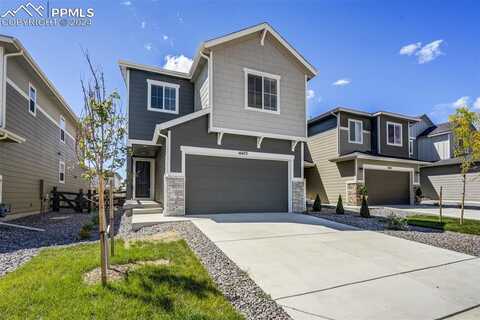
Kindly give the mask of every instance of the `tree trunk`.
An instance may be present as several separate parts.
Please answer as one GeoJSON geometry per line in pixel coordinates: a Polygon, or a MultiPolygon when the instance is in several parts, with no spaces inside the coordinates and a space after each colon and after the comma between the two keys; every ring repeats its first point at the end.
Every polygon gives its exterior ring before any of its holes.
{"type": "Polygon", "coordinates": [[[463,224],[464,220],[464,211],[465,201],[466,183],[466,173],[464,173],[463,175],[462,173],[463,183],[462,197],[461,204],[461,209],[460,224],[463,224]]]}
{"type": "Polygon", "coordinates": [[[104,181],[103,177],[98,176],[98,191],[99,201],[98,206],[99,222],[100,244],[100,251],[101,273],[101,282],[104,287],[107,283],[107,256],[105,230],[105,203],[104,194],[105,190],[104,185],[104,181]]]}
{"type": "Polygon", "coordinates": [[[110,235],[109,233],[110,239],[110,246],[111,256],[115,255],[114,234],[114,205],[113,188],[114,184],[113,183],[113,178],[110,178],[110,182],[109,187],[110,185],[109,192],[109,220],[110,230],[109,228],[110,235]]]}

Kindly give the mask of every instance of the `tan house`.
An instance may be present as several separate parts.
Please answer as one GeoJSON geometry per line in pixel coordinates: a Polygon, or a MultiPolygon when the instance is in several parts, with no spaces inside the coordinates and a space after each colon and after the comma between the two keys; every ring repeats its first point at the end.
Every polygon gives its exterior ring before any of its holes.
{"type": "Polygon", "coordinates": [[[324,203],[336,203],[340,194],[347,204],[354,205],[359,205],[361,201],[361,188],[366,186],[369,204],[376,205],[399,204],[413,204],[415,192],[420,183],[419,174],[420,166],[429,162],[417,160],[415,153],[415,138],[410,131],[414,123],[420,122],[419,118],[383,111],[372,113],[341,107],[324,113],[308,121],[307,160],[305,171],[307,198],[313,200],[318,193],[324,203]]]}
{"type": "Polygon", "coordinates": [[[61,191],[76,191],[87,186],[81,178],[75,151],[75,135],[77,119],[75,114],[23,46],[18,39],[1,35],[0,40],[0,202],[11,209],[11,214],[24,214],[37,213],[48,208],[47,195],[55,185],[61,191]]]}

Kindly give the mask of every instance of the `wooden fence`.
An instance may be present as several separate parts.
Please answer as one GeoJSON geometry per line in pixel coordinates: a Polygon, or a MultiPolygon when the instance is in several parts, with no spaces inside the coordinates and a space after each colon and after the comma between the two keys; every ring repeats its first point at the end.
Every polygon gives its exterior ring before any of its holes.
{"type": "MultiPolygon", "coordinates": [[[[58,191],[57,186],[52,188],[50,200],[50,207],[53,212],[58,212],[62,209],[70,209],[77,213],[90,212],[94,209],[98,209],[98,195],[96,191],[89,190],[85,194],[82,188],[77,192],[72,192],[58,191]]],[[[123,206],[125,199],[125,194],[116,192],[113,194],[114,198],[114,206],[119,207],[123,206]]],[[[109,193],[106,189],[105,196],[105,205],[108,209],[109,201],[109,193]]]]}

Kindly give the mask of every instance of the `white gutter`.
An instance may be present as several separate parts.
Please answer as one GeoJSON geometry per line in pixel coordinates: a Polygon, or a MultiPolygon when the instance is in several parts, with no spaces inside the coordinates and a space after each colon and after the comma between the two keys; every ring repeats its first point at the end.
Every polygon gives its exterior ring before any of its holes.
{"type": "Polygon", "coordinates": [[[6,93],[7,71],[7,62],[9,57],[11,57],[23,55],[23,50],[18,51],[20,52],[5,54],[3,57],[3,73],[2,82],[1,113],[1,119],[0,117],[1,123],[0,128],[5,129],[6,125],[6,93]]]}

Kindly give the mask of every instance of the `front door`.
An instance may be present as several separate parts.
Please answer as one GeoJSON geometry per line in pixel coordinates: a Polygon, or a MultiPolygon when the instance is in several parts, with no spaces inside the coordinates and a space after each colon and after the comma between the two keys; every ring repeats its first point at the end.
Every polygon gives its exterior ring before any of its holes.
{"type": "Polygon", "coordinates": [[[153,160],[147,159],[144,160],[140,159],[135,159],[134,164],[134,171],[135,175],[134,178],[134,197],[137,199],[153,199],[153,160]]]}

